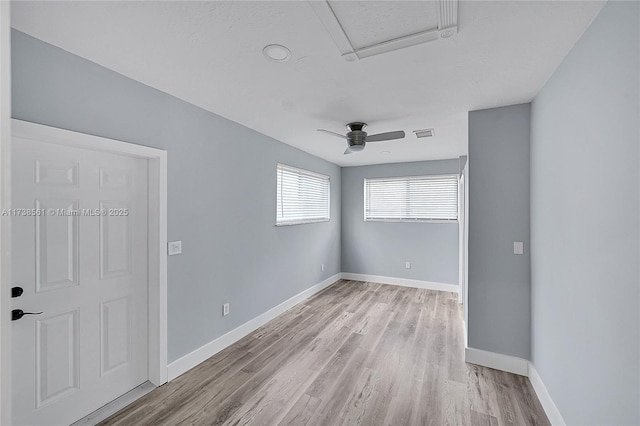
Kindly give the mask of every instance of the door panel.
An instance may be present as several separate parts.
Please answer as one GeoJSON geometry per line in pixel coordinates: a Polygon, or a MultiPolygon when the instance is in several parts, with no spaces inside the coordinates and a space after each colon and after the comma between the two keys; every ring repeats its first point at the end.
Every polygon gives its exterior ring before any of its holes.
{"type": "Polygon", "coordinates": [[[77,162],[61,160],[63,161],[56,161],[39,159],[35,161],[36,172],[35,179],[35,183],[38,185],[78,186],[78,171],[79,165],[77,162]]]}
{"type": "MultiPolygon", "coordinates": [[[[131,253],[132,236],[131,235],[131,225],[129,216],[106,216],[100,216],[100,263],[101,279],[130,275],[132,262],[131,253]]],[[[127,201],[114,202],[104,201],[100,201],[100,207],[101,211],[118,213],[130,210],[131,207],[127,201]]]]}
{"type": "Polygon", "coordinates": [[[13,424],[69,424],[81,418],[142,383],[148,379],[147,359],[148,296],[147,221],[147,161],[139,158],[59,145],[22,138],[14,138],[12,157],[12,206],[17,209],[33,209],[34,215],[12,217],[13,285],[25,288],[23,295],[13,300],[13,308],[43,314],[24,317],[12,323],[13,424]]]}
{"type": "Polygon", "coordinates": [[[101,304],[101,375],[107,374],[115,369],[130,363],[131,329],[130,297],[124,297],[112,301],[106,302],[101,304]]]}
{"type": "MultiPolygon", "coordinates": [[[[75,216],[66,216],[60,215],[35,216],[36,282],[36,291],[38,292],[78,285],[79,252],[78,247],[78,226],[79,218],[75,216]]],[[[35,208],[46,211],[51,209],[57,212],[77,211],[79,205],[78,200],[41,200],[35,199],[35,208]]]]}
{"type": "Polygon", "coordinates": [[[38,319],[36,323],[37,335],[36,341],[37,401],[36,407],[40,408],[79,389],[79,340],[78,309],[44,319],[38,319]]]}
{"type": "Polygon", "coordinates": [[[100,168],[100,188],[104,189],[123,190],[129,190],[131,187],[131,170],[124,169],[104,168],[100,168]]]}

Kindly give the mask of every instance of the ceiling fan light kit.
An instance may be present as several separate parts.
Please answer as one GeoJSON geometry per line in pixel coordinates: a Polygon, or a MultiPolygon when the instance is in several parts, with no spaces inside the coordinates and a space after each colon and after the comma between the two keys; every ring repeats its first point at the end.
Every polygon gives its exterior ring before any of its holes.
{"type": "Polygon", "coordinates": [[[335,136],[346,139],[348,144],[348,146],[344,154],[352,154],[350,153],[361,151],[365,148],[366,142],[376,142],[400,139],[405,137],[405,131],[396,131],[377,134],[369,136],[364,130],[366,128],[367,124],[363,122],[353,122],[346,125],[348,131],[346,136],[330,131],[323,129],[316,129],[319,131],[335,136]]]}

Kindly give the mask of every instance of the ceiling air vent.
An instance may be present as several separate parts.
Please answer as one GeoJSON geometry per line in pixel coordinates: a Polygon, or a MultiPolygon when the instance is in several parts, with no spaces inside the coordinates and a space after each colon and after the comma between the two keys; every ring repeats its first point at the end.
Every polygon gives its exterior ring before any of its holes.
{"type": "Polygon", "coordinates": [[[413,131],[415,134],[417,138],[421,138],[432,137],[434,136],[434,130],[432,127],[431,129],[427,129],[417,130],[413,131]]]}

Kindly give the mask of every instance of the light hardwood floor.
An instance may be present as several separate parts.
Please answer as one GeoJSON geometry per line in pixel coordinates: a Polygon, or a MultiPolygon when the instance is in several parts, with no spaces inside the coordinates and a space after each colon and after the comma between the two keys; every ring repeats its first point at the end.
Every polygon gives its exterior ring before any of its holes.
{"type": "Polygon", "coordinates": [[[173,381],[158,388],[105,421],[101,425],[166,425],[185,424],[208,425],[274,425],[279,424],[302,425],[545,425],[549,423],[527,378],[465,363],[464,356],[462,313],[456,294],[419,289],[342,280],[300,304],[173,381]]]}

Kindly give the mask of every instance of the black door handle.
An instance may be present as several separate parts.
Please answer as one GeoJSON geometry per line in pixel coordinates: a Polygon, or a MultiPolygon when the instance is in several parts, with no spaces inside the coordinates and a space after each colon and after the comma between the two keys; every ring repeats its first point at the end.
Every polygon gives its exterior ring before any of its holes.
{"type": "Polygon", "coordinates": [[[15,309],[13,310],[12,311],[12,321],[15,321],[20,319],[25,315],[38,315],[44,313],[42,312],[36,312],[38,313],[32,312],[24,312],[23,310],[19,309],[15,309]]]}
{"type": "Polygon", "coordinates": [[[19,287],[12,287],[11,290],[11,297],[14,298],[20,297],[23,293],[24,292],[23,288],[19,287]]]}

